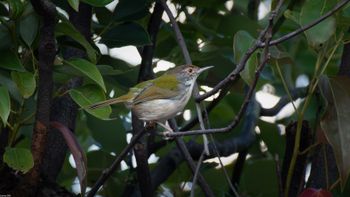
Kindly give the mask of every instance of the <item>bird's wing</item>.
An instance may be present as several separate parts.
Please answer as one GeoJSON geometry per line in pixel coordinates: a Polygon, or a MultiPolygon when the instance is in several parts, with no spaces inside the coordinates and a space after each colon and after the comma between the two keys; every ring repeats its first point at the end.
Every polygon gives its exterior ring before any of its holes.
{"type": "Polygon", "coordinates": [[[133,102],[135,104],[147,101],[158,99],[164,99],[173,97],[178,96],[180,92],[177,84],[177,80],[175,76],[168,76],[164,75],[160,77],[149,81],[153,84],[145,86],[145,88],[141,91],[138,94],[134,99],[133,102]]]}

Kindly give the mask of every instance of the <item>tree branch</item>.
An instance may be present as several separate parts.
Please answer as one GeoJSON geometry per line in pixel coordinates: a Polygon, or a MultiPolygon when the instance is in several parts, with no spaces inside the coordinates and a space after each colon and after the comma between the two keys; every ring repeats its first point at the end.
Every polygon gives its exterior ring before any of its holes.
{"type": "Polygon", "coordinates": [[[186,64],[192,64],[192,61],[189,54],[187,47],[185,43],[185,41],[179,28],[175,18],[174,17],[166,3],[165,0],[159,0],[163,7],[169,18],[176,36],[177,41],[179,46],[180,47],[184,57],[186,64]]]}
{"type": "Polygon", "coordinates": [[[39,14],[42,19],[42,25],[40,29],[40,37],[38,53],[39,55],[39,73],[38,96],[35,124],[33,129],[32,146],[32,151],[34,162],[34,166],[31,171],[27,174],[26,179],[34,191],[37,189],[41,175],[41,168],[43,159],[50,120],[50,113],[51,101],[53,86],[53,71],[52,73],[53,64],[56,53],[56,46],[54,33],[56,21],[56,7],[51,1],[37,0],[32,0],[31,2],[35,11],[39,14]]]}
{"type": "MultiPolygon", "coordinates": [[[[160,24],[162,20],[163,8],[159,3],[156,3],[155,7],[148,24],[148,32],[151,37],[152,44],[143,48],[141,56],[142,56],[142,60],[139,73],[138,82],[140,82],[154,78],[152,63],[154,51],[156,44],[156,40],[159,29],[160,24]]],[[[134,147],[134,152],[137,164],[137,168],[136,169],[140,191],[142,196],[147,197],[153,196],[152,184],[148,162],[149,151],[147,145],[147,137],[149,136],[144,136],[144,138],[137,142],[134,147]]],[[[133,113],[132,122],[133,134],[135,135],[140,132],[143,132],[143,121],[139,120],[133,113]]]]}
{"type": "MultiPolygon", "coordinates": [[[[273,107],[268,109],[264,108],[261,109],[261,116],[274,116],[278,114],[282,108],[290,102],[290,97],[287,95],[285,95],[281,97],[277,104],[273,107]]],[[[297,88],[291,91],[290,93],[293,100],[293,101],[299,98],[302,98],[306,96],[308,91],[308,86],[306,87],[297,88]]]]}
{"type": "MultiPolygon", "coordinates": [[[[63,165],[67,150],[67,146],[65,140],[60,132],[56,128],[51,128],[51,131],[49,132],[47,141],[47,143],[51,145],[46,147],[43,165],[43,172],[44,176],[52,181],[56,180],[57,177],[63,165]]],[[[64,96],[57,97],[54,99],[51,107],[50,120],[53,121],[57,121],[61,123],[74,132],[75,128],[75,123],[77,115],[78,107],[76,103],[70,98],[69,94],[61,94],[64,96]]],[[[86,40],[91,41],[91,25],[92,9],[90,5],[81,2],[79,5],[79,12],[77,12],[70,7],[68,9],[69,19],[70,21],[80,33],[84,36],[86,40]]],[[[73,57],[86,58],[87,56],[85,51],[74,47],[68,47],[63,53],[64,59],[69,59],[73,57]]],[[[67,84],[63,85],[59,90],[59,92],[66,92],[71,89],[81,86],[83,81],[81,77],[75,77],[70,79],[67,84]]]]}
{"type": "MultiPolygon", "coordinates": [[[[259,48],[264,48],[266,44],[266,42],[259,42],[260,38],[258,38],[256,43],[250,48],[246,52],[241,60],[237,65],[235,69],[224,79],[217,84],[212,90],[207,92],[204,94],[197,97],[196,96],[196,101],[198,102],[203,100],[208,97],[213,95],[225,86],[227,85],[227,84],[230,80],[234,80],[244,68],[246,63],[252,54],[259,48]]],[[[347,4],[350,0],[344,0],[340,2],[334,7],[334,8],[318,19],[303,27],[280,38],[270,41],[268,45],[271,46],[276,45],[289,39],[305,31],[306,30],[311,28],[324,20],[332,15],[341,8],[347,4]]]]}
{"type": "MultiPolygon", "coordinates": [[[[236,152],[239,152],[247,149],[254,143],[255,139],[255,130],[256,123],[259,117],[260,111],[260,107],[256,101],[249,102],[247,113],[245,115],[246,120],[243,124],[240,135],[239,136],[235,136],[221,142],[211,142],[208,146],[210,155],[205,155],[205,159],[213,158],[218,156],[214,149],[216,148],[220,156],[228,156],[236,152]]],[[[156,188],[166,180],[173,172],[176,168],[184,159],[179,149],[175,148],[164,157],[160,161],[156,168],[151,173],[153,185],[156,188]]],[[[192,140],[188,142],[187,141],[186,146],[191,156],[194,160],[198,160],[200,156],[203,151],[203,146],[192,140]]]]}
{"type": "MultiPolygon", "coordinates": [[[[277,39],[275,39],[270,42],[269,43],[270,46],[276,45],[290,39],[307,30],[313,27],[326,19],[331,16],[340,9],[347,4],[350,0],[342,0],[342,1],[337,3],[334,8],[333,8],[325,14],[319,18],[312,22],[288,34],[277,39]]],[[[259,48],[261,48],[265,46],[265,43],[261,43],[259,46],[259,48]]]]}

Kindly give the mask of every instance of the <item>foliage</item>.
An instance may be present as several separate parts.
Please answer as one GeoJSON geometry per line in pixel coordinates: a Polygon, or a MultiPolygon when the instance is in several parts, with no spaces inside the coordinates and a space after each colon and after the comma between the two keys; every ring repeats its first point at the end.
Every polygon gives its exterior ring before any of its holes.
{"type": "MultiPolygon", "coordinates": [[[[156,2],[152,0],[65,0],[53,1],[58,9],[54,35],[56,40],[57,52],[53,68],[53,100],[68,96],[78,105],[68,107],[78,109],[77,116],[71,129],[87,158],[77,150],[73,154],[78,162],[76,176],[72,175],[74,169],[66,158],[57,183],[72,192],[72,184],[77,176],[81,182],[87,182],[87,187],[92,187],[104,169],[108,168],[115,158],[128,143],[132,129],[131,113],[122,105],[115,105],[95,110],[86,109],[91,104],[124,94],[129,88],[134,86],[139,78],[140,63],[134,65],[113,51],[121,47],[132,46],[140,54],[133,54],[134,58],[144,53],[146,47],[152,46],[153,36],[148,30],[156,2]],[[75,15],[80,12],[82,5],[92,6],[91,27],[91,37],[87,38],[68,16],[74,10],[75,15]],[[82,79],[82,85],[71,89],[63,88],[74,78],[82,79]],[[80,50],[85,55],[68,58],[65,54],[71,49],[80,50]]],[[[236,183],[238,191],[243,196],[278,196],[282,186],[281,175],[293,176],[281,170],[284,157],[293,157],[285,153],[286,143],[285,127],[296,121],[300,131],[303,119],[309,123],[313,143],[308,150],[308,164],[313,163],[312,156],[317,150],[312,148],[319,143],[328,143],[332,146],[338,170],[324,173],[340,174],[339,178],[332,180],[318,192],[320,196],[330,196],[329,192],[341,196],[350,196],[348,176],[350,171],[349,146],[350,142],[348,77],[349,73],[339,73],[339,67],[342,62],[344,47],[349,41],[350,7],[346,6],[317,25],[295,37],[269,48],[271,56],[258,81],[256,90],[271,95],[288,98],[285,104],[290,103],[293,91],[298,88],[301,75],[308,79],[307,93],[299,103],[295,102],[296,111],[291,110],[290,115],[274,116],[272,121],[261,118],[256,126],[256,139],[247,151],[248,156],[241,171],[240,181],[236,183]],[[324,132],[327,140],[320,139],[324,132]]],[[[38,98],[39,60],[38,51],[44,31],[39,31],[44,22],[28,0],[0,1],[0,142],[7,142],[0,146],[2,171],[6,166],[25,175],[33,166],[33,158],[29,151],[32,138],[32,128],[35,123],[36,105],[42,98],[38,98]]],[[[231,73],[250,47],[254,45],[260,33],[267,25],[270,12],[259,19],[254,17],[259,11],[250,5],[253,1],[240,0],[208,1],[175,0],[170,2],[194,65],[203,66],[214,66],[206,76],[200,76],[198,80],[202,92],[208,91],[208,87],[213,87],[231,73]]],[[[252,54],[240,75],[241,79],[232,82],[218,104],[208,112],[211,126],[215,128],[227,126],[239,112],[247,89],[253,82],[258,64],[264,55],[262,47],[252,54]]],[[[149,167],[151,174],[163,165],[162,159],[171,157],[176,168],[155,188],[158,195],[171,193],[175,196],[189,195],[184,183],[192,181],[192,173],[173,153],[176,146],[173,140],[165,143],[163,138],[152,133],[142,140],[148,147],[159,142],[160,146],[149,151],[160,159],[153,159],[149,167]]],[[[307,1],[291,1],[285,1],[275,23],[272,41],[308,24],[331,10],[339,2],[335,0],[307,1]]],[[[163,60],[179,65],[185,62],[170,23],[163,17],[156,39],[153,59],[145,61],[152,62],[152,68],[159,68],[163,60]]],[[[103,196],[116,196],[128,189],[136,193],[140,188],[132,150],[123,160],[121,167],[110,178],[98,193],[103,196]]],[[[208,160],[202,164],[200,171],[216,196],[228,196],[230,192],[229,185],[222,174],[222,169],[217,162],[208,164],[208,160]]],[[[243,118],[239,126],[224,134],[213,134],[215,140],[220,143],[226,140],[234,141],[248,120],[243,118]]],[[[190,121],[184,114],[190,114],[192,119],[196,116],[196,106],[191,99],[185,112],[175,118],[181,129],[190,121]]],[[[273,10],[278,1],[257,1],[273,10]]],[[[237,159],[233,159],[225,166],[229,172],[234,171],[237,159]]],[[[78,146],[71,135],[67,141],[71,151],[78,146]]],[[[201,142],[201,138],[184,137],[185,141],[201,142]]],[[[201,103],[209,107],[212,97],[201,103]]],[[[202,195],[201,190],[197,185],[195,192],[198,196],[202,195]]],[[[310,180],[306,185],[314,188],[310,180]]],[[[316,195],[303,192],[304,196],[316,195]]],[[[197,123],[192,129],[200,128],[197,123]]],[[[156,72],[157,77],[164,72],[156,72]]],[[[317,191],[311,188],[304,191],[317,191]]],[[[295,158],[301,153],[297,150],[295,158]]],[[[264,102],[261,107],[266,108],[264,102]]]]}

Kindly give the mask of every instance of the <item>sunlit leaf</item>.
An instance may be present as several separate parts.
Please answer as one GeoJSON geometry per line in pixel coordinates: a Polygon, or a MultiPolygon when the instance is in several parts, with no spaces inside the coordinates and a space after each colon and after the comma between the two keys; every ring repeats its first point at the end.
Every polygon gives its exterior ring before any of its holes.
{"type": "Polygon", "coordinates": [[[78,142],[75,136],[66,126],[59,122],[51,122],[51,126],[52,126],[58,129],[62,134],[65,140],[67,145],[69,148],[71,153],[72,153],[76,166],[78,177],[80,184],[81,191],[81,195],[84,196],[87,184],[87,160],[84,152],[78,142]]]}
{"type": "Polygon", "coordinates": [[[111,107],[109,106],[92,110],[91,109],[87,109],[87,107],[93,104],[106,99],[103,90],[99,87],[95,85],[91,84],[89,85],[84,86],[74,89],[70,90],[69,94],[72,98],[79,106],[83,108],[89,113],[98,118],[102,119],[106,119],[108,120],[111,113],[111,107]]]}
{"type": "Polygon", "coordinates": [[[348,86],[350,83],[350,78],[343,76],[339,76],[337,77],[328,79],[322,78],[320,85],[321,90],[323,95],[327,102],[327,108],[325,113],[321,121],[321,126],[326,136],[328,141],[332,146],[335,156],[341,180],[342,187],[344,186],[347,180],[350,170],[350,105],[350,91],[348,86]]]}
{"type": "Polygon", "coordinates": [[[22,12],[24,7],[21,1],[22,0],[7,0],[8,4],[9,4],[10,16],[12,18],[16,18],[20,16],[22,12]]]}
{"type": "Polygon", "coordinates": [[[21,148],[13,148],[7,147],[3,156],[3,159],[6,164],[10,167],[15,170],[22,171],[20,172],[25,173],[29,171],[34,165],[34,163],[32,155],[29,149],[21,148]]]}
{"type": "Polygon", "coordinates": [[[12,71],[11,74],[11,76],[13,80],[16,84],[19,91],[24,98],[29,98],[34,92],[36,88],[36,82],[35,77],[32,73],[28,72],[22,72],[12,71]]]}
{"type": "Polygon", "coordinates": [[[2,120],[4,126],[5,125],[6,125],[8,117],[9,117],[11,107],[10,102],[10,98],[9,93],[6,87],[2,86],[0,86],[0,116],[2,120]]]}
{"type": "Polygon", "coordinates": [[[89,78],[95,82],[106,92],[106,88],[101,74],[95,65],[86,60],[82,59],[71,59],[73,60],[66,61],[66,63],[82,73],[89,78]]]}
{"type": "Polygon", "coordinates": [[[69,5],[77,12],[79,11],[79,0],[68,0],[69,5]]]}

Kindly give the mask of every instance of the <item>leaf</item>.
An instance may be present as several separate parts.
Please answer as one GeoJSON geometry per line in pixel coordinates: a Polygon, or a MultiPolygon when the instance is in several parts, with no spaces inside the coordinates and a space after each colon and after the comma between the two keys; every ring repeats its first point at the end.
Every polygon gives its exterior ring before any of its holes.
{"type": "MultiPolygon", "coordinates": [[[[323,21],[305,32],[308,41],[311,46],[316,47],[325,42],[335,33],[336,27],[336,22],[335,18],[333,16],[329,17],[323,21]]],[[[327,2],[327,0],[316,1],[314,0],[309,0],[304,3],[304,4],[300,13],[299,20],[299,25],[304,26],[315,20],[321,16],[323,16],[322,15],[324,11],[324,7],[327,2]]]]}
{"type": "Polygon", "coordinates": [[[81,1],[96,7],[102,7],[112,2],[114,0],[81,0],[81,1]]]}
{"type": "Polygon", "coordinates": [[[79,11],[79,0],[68,0],[69,5],[77,12],[79,11]]]}
{"type": "Polygon", "coordinates": [[[88,115],[86,121],[87,119],[87,125],[89,129],[91,132],[92,137],[99,143],[102,150],[110,152],[120,152],[127,144],[125,138],[125,130],[123,126],[123,122],[120,118],[116,118],[113,120],[102,120],[89,115],[88,115]]]}
{"type": "Polygon", "coordinates": [[[32,73],[28,72],[22,72],[12,71],[11,74],[11,76],[13,80],[16,84],[19,91],[24,98],[28,98],[34,93],[36,86],[35,76],[32,73]]]}
{"type": "Polygon", "coordinates": [[[101,42],[105,44],[110,48],[126,46],[127,45],[142,46],[151,44],[151,41],[148,34],[142,26],[138,24],[133,22],[128,22],[130,23],[125,23],[118,25],[115,26],[110,29],[105,33],[102,36],[101,42]]]}
{"type": "Polygon", "coordinates": [[[55,32],[57,37],[62,36],[67,36],[67,35],[76,41],[85,48],[86,51],[91,62],[96,63],[96,51],[91,45],[85,38],[70,22],[63,19],[62,18],[63,22],[57,24],[55,28],[55,32]]]}
{"type": "Polygon", "coordinates": [[[296,12],[288,9],[284,12],[284,15],[286,18],[291,20],[297,23],[299,23],[299,13],[296,12]]]}
{"type": "MultiPolygon", "coordinates": [[[[251,46],[254,42],[254,39],[248,32],[244,31],[239,31],[235,34],[233,43],[234,57],[234,61],[238,64],[243,56],[246,52],[251,46]]],[[[244,69],[240,74],[243,79],[246,83],[251,84],[253,80],[255,74],[255,70],[258,63],[257,54],[258,53],[254,53],[249,59],[246,64],[244,69]]]]}
{"type": "Polygon", "coordinates": [[[64,125],[59,122],[53,121],[55,122],[51,122],[51,126],[59,130],[62,134],[65,140],[67,145],[69,148],[71,153],[72,153],[76,166],[78,177],[80,183],[81,191],[81,196],[84,196],[87,184],[87,160],[84,152],[77,140],[74,134],[64,125]]]}
{"type": "Polygon", "coordinates": [[[7,28],[2,24],[0,24],[0,50],[3,50],[10,47],[12,44],[11,36],[7,28]]]}
{"type": "Polygon", "coordinates": [[[350,108],[349,104],[350,102],[350,91],[348,87],[350,83],[350,78],[343,76],[339,76],[334,78],[330,78],[329,80],[322,78],[320,82],[320,88],[323,95],[327,102],[327,106],[326,111],[321,121],[321,126],[326,136],[328,141],[331,145],[333,149],[335,156],[340,176],[341,184],[343,188],[350,172],[350,108]]]}
{"type": "Polygon", "coordinates": [[[4,126],[5,125],[6,125],[10,112],[11,107],[10,104],[10,98],[9,93],[6,87],[0,86],[0,116],[2,120],[4,126]]]}
{"type": "Polygon", "coordinates": [[[114,21],[120,21],[124,20],[131,21],[139,19],[146,15],[148,11],[148,5],[147,0],[132,0],[134,1],[126,0],[120,0],[117,5],[113,13],[113,17],[114,21]]]}
{"type": "Polygon", "coordinates": [[[37,16],[34,12],[31,12],[31,13],[27,15],[22,17],[20,21],[19,26],[20,34],[25,43],[30,47],[36,37],[38,31],[39,23],[37,16]]]}
{"type": "Polygon", "coordinates": [[[7,0],[7,1],[9,5],[10,14],[10,18],[14,18],[14,19],[20,16],[22,13],[24,7],[21,1],[22,0],[7,0]]]}
{"type": "MultiPolygon", "coordinates": [[[[69,94],[72,98],[80,107],[85,108],[90,105],[106,99],[104,93],[101,88],[95,85],[91,84],[84,86],[74,89],[70,90],[69,94]]],[[[101,119],[108,120],[112,110],[110,106],[92,110],[88,109],[84,110],[96,117],[101,119]]]]}
{"type": "Polygon", "coordinates": [[[3,158],[4,162],[10,167],[15,170],[22,171],[20,172],[25,173],[29,171],[34,165],[34,163],[32,155],[30,151],[30,150],[23,148],[14,148],[6,147],[5,154],[4,152],[3,158]]]}
{"type": "Polygon", "coordinates": [[[9,50],[3,50],[5,51],[0,51],[0,68],[5,68],[5,69],[21,71],[25,71],[25,70],[19,59],[15,53],[9,50]]]}
{"type": "Polygon", "coordinates": [[[241,182],[239,187],[239,191],[245,193],[249,196],[256,196],[265,197],[278,196],[278,188],[275,162],[271,159],[250,159],[246,161],[242,174],[241,182]]]}
{"type": "Polygon", "coordinates": [[[83,74],[95,82],[106,92],[106,88],[101,74],[95,65],[83,59],[73,59],[69,61],[65,61],[66,63],[82,73],[83,74]]]}

